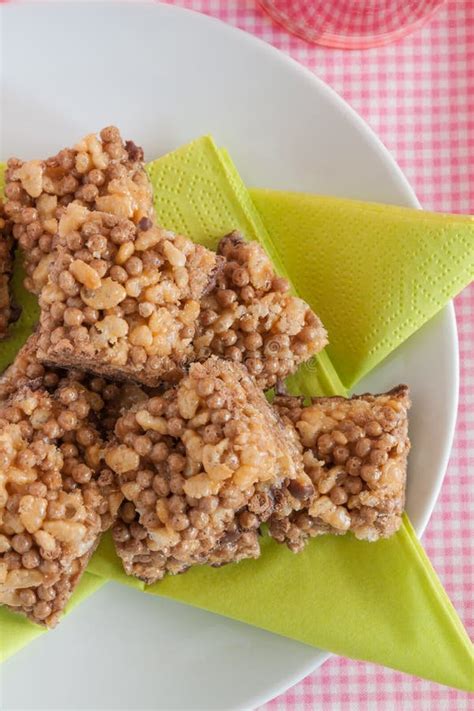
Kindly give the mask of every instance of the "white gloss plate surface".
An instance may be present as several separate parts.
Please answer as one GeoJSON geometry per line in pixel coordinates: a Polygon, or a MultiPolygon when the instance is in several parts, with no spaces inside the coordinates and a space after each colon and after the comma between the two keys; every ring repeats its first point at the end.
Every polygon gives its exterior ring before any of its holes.
{"type": "MultiPolygon", "coordinates": [[[[303,68],[255,38],[202,15],[165,5],[74,3],[59,4],[19,4],[0,7],[2,111],[0,129],[0,159],[49,155],[86,133],[113,122],[144,147],[149,160],[205,133],[212,133],[219,144],[227,147],[246,183],[254,186],[305,191],[417,206],[415,195],[386,149],[362,121],[334,92],[303,68]]],[[[111,583],[64,620],[56,631],[34,642],[0,667],[0,702],[5,709],[229,709],[253,708],[287,689],[325,660],[325,652],[189,607],[147,596],[111,583]]],[[[411,385],[414,402],[411,419],[412,452],[409,471],[408,512],[419,534],[423,531],[435,503],[449,456],[457,408],[458,374],[457,338],[454,312],[451,304],[357,387],[358,391],[386,389],[402,381],[411,385]]]]}

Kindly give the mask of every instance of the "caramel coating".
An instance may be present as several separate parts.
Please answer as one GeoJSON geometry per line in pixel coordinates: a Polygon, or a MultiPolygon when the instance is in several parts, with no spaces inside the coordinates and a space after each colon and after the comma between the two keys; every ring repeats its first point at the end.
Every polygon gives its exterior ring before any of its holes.
{"type": "Polygon", "coordinates": [[[400,386],[385,394],[356,396],[350,399],[339,398],[314,398],[311,405],[304,406],[302,398],[283,396],[275,397],[274,406],[284,420],[295,427],[303,450],[304,470],[314,486],[314,492],[297,490],[291,482],[283,493],[269,522],[269,529],[272,536],[296,552],[303,548],[308,538],[325,533],[343,534],[351,530],[358,539],[373,541],[393,535],[400,528],[405,499],[406,467],[409,448],[407,411],[411,405],[407,386],[400,386]]]}
{"type": "Polygon", "coordinates": [[[116,473],[125,501],[120,510],[121,519],[112,532],[127,573],[136,575],[149,583],[160,579],[167,573],[182,572],[191,565],[207,563],[217,565],[259,555],[258,528],[273,511],[275,494],[285,481],[295,480],[303,476],[301,456],[287,435],[287,428],[279,419],[242,365],[227,363],[213,356],[203,364],[195,363],[177,386],[135,407],[120,418],[115,428],[116,440],[108,447],[105,457],[107,465],[116,473]]]}
{"type": "Polygon", "coordinates": [[[221,239],[217,252],[226,259],[223,270],[217,275],[216,287],[202,299],[199,321],[199,332],[194,344],[197,359],[203,360],[211,354],[236,362],[243,362],[260,387],[265,390],[295,371],[299,365],[321,350],[327,343],[326,332],[318,318],[303,300],[292,295],[287,280],[276,275],[272,263],[260,245],[255,242],[246,242],[239,233],[235,232],[221,239]]]}

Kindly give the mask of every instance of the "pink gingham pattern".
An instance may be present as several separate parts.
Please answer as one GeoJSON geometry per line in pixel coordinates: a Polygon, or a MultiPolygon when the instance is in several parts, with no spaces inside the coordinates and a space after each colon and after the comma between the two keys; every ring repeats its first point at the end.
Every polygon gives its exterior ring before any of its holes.
{"type": "MultiPolygon", "coordinates": [[[[426,209],[474,214],[474,0],[448,0],[427,23],[405,39],[381,48],[357,51],[332,50],[313,46],[293,36],[271,21],[254,0],[178,0],[177,4],[212,15],[252,33],[280,49],[309,68],[339,92],[367,121],[390,149],[415,189],[419,199],[426,209]]],[[[423,540],[427,552],[470,635],[474,635],[474,379],[474,288],[472,284],[455,301],[460,343],[461,379],[460,402],[455,442],[441,494],[423,540]]],[[[418,711],[461,711],[474,708],[473,699],[469,695],[375,666],[334,657],[289,691],[262,707],[260,711],[418,711]]]]}

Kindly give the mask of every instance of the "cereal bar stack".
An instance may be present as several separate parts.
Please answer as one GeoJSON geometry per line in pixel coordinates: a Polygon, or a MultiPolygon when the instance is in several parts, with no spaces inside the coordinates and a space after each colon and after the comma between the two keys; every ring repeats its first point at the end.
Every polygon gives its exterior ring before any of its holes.
{"type": "Polygon", "coordinates": [[[260,527],[267,521],[270,534],[296,552],[314,535],[352,531],[358,538],[373,541],[397,531],[404,505],[409,397],[405,386],[380,396],[312,399],[311,404],[279,393],[271,406],[262,391],[274,387],[281,393],[283,380],[327,344],[327,334],[318,317],[276,272],[262,247],[234,232],[222,238],[215,253],[159,226],[155,221],[151,188],[143,165],[143,151],[130,141],[124,142],[115,126],[106,128],[47,160],[8,161],[5,208],[0,217],[0,338],[12,317],[8,293],[13,235],[24,251],[27,288],[38,296],[41,311],[39,327],[0,379],[0,602],[38,622],[53,627],[104,531],[111,527],[116,549],[127,572],[150,584],[195,565],[217,566],[260,556],[260,527]]]}

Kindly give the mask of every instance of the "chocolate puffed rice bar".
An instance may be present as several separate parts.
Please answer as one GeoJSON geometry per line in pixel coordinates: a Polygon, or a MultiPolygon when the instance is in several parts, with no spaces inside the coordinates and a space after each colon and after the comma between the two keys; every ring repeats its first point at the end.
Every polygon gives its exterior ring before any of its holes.
{"type": "Polygon", "coordinates": [[[404,507],[407,459],[409,448],[407,411],[411,405],[407,386],[400,386],[385,394],[355,396],[350,399],[338,397],[313,399],[310,405],[305,406],[301,397],[277,396],[273,404],[281,417],[296,428],[303,450],[304,469],[313,485],[313,491],[291,490],[290,485],[282,491],[269,523],[270,534],[277,540],[285,543],[295,552],[302,550],[308,538],[326,533],[341,534],[351,530],[358,539],[373,541],[393,535],[399,528],[404,507]]]}
{"type": "Polygon", "coordinates": [[[184,365],[193,358],[192,343],[202,295],[212,285],[221,260],[212,252],[184,237],[160,228],[153,223],[152,193],[143,165],[143,153],[133,144],[123,144],[117,129],[110,127],[101,132],[101,140],[89,135],[75,149],[63,151],[50,161],[9,162],[6,192],[9,199],[6,207],[14,223],[13,231],[26,253],[27,287],[39,294],[41,311],[38,359],[51,366],[79,368],[102,376],[156,386],[160,380],[177,378],[184,365]]]}
{"type": "Polygon", "coordinates": [[[55,156],[45,160],[23,161],[13,157],[7,163],[5,194],[7,198],[5,210],[14,224],[13,233],[23,250],[26,274],[25,287],[37,295],[46,283],[49,269],[54,260],[53,251],[60,233],[67,240],[72,251],[80,249],[79,243],[83,241],[74,229],[68,230],[68,235],[63,234],[69,221],[60,222],[68,205],[74,202],[91,210],[114,214],[138,224],[141,218],[153,218],[152,194],[151,187],[143,166],[143,150],[130,141],[124,142],[117,128],[110,126],[102,130],[99,138],[94,134],[88,135],[73,148],[65,148],[55,156]]]}
{"type": "Polygon", "coordinates": [[[0,603],[26,615],[36,623],[54,627],[102,534],[112,524],[123,497],[116,487],[112,473],[101,465],[103,443],[96,422],[104,403],[99,395],[75,380],[65,378],[57,386],[52,396],[36,381],[36,390],[24,385],[0,405],[0,603]]]}
{"type": "Polygon", "coordinates": [[[272,409],[243,366],[212,357],[202,364],[195,363],[176,387],[135,407],[119,419],[115,429],[116,441],[109,446],[105,456],[106,463],[116,474],[125,499],[112,534],[127,573],[136,575],[148,583],[161,579],[167,572],[178,573],[197,563],[217,565],[259,555],[258,528],[270,515],[273,509],[275,492],[287,481],[303,476],[301,456],[287,436],[287,428],[272,409]]]}
{"type": "Polygon", "coordinates": [[[199,332],[194,343],[196,359],[201,360],[212,354],[236,362],[243,362],[260,387],[266,390],[295,371],[299,365],[323,349],[327,342],[327,334],[320,320],[303,300],[291,294],[288,281],[275,273],[272,263],[261,246],[256,242],[246,242],[239,233],[235,232],[221,239],[217,253],[225,258],[224,268],[218,273],[215,288],[202,298],[199,320],[199,332]]]}

